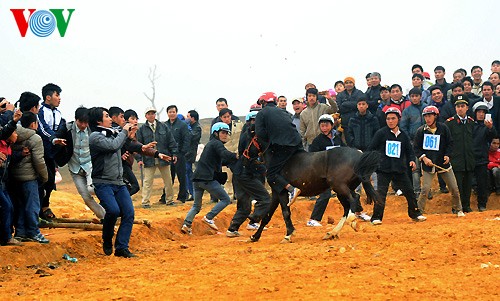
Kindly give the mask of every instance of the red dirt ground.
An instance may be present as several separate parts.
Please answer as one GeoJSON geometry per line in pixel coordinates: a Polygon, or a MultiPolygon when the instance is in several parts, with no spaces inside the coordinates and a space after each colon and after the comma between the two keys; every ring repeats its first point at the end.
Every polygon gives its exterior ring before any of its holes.
{"type": "MultiPolygon", "coordinates": [[[[236,205],[230,205],[215,220],[222,232],[217,234],[199,221],[212,205],[207,202],[193,224],[194,236],[181,235],[179,228],[192,203],[170,207],[155,205],[150,209],[140,209],[140,196],[134,196],[136,219],[148,219],[154,223],[151,229],[141,225],[134,225],[130,248],[140,258],[127,259],[103,256],[101,247],[100,232],[65,229],[41,229],[51,241],[47,246],[29,242],[20,247],[0,247],[0,295],[2,300],[18,299],[39,300],[193,300],[254,300],[284,299],[295,300],[352,299],[397,300],[413,299],[424,300],[459,299],[490,300],[499,298],[498,281],[500,277],[500,197],[491,194],[487,212],[474,212],[461,219],[451,215],[450,195],[437,194],[429,203],[428,221],[421,223],[412,222],[406,215],[406,203],[403,197],[389,196],[383,225],[374,227],[364,222],[361,232],[355,232],[346,225],[338,240],[322,241],[322,237],[332,226],[325,223],[329,217],[340,218],[342,209],[336,199],[331,200],[320,228],[305,227],[314,203],[306,199],[299,200],[292,208],[292,218],[297,229],[292,244],[279,244],[286,230],[280,212],[276,214],[259,242],[255,243],[246,242],[251,232],[242,227],[242,237],[229,239],[224,234],[236,209],[236,205]],[[66,253],[78,259],[78,263],[72,263],[61,258],[66,253]]],[[[68,214],[71,218],[92,217],[91,211],[86,210],[70,179],[67,175],[52,199],[52,207],[56,215],[68,214]]],[[[159,191],[157,185],[153,197],[158,199],[159,191]]],[[[369,212],[372,206],[365,206],[369,212]]]]}

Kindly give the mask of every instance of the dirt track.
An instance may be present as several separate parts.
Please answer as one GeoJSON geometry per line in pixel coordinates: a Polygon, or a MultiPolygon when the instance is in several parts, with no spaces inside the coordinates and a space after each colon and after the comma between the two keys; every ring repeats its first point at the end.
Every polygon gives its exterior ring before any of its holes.
{"type": "MultiPolygon", "coordinates": [[[[388,199],[384,225],[375,227],[365,223],[359,233],[345,226],[339,240],[321,241],[322,236],[331,226],[326,224],[327,217],[334,217],[336,222],[341,215],[340,206],[336,200],[331,200],[321,228],[310,228],[305,226],[314,203],[304,199],[296,203],[292,210],[292,217],[298,231],[291,244],[278,244],[286,231],[280,213],[276,215],[258,243],[245,242],[251,233],[242,227],[242,237],[229,239],[224,234],[236,207],[232,204],[215,219],[222,232],[217,234],[199,221],[212,205],[206,204],[194,222],[194,236],[181,236],[179,228],[192,203],[170,207],[155,205],[150,210],[136,208],[136,219],[146,218],[153,221],[152,229],[135,224],[131,241],[131,250],[141,257],[133,259],[126,259],[104,256],[101,249],[100,232],[62,229],[42,230],[52,242],[48,245],[28,243],[21,247],[0,247],[0,293],[2,299],[81,300],[155,300],[190,299],[213,300],[267,299],[315,300],[332,299],[434,299],[467,299],[490,300],[499,297],[498,282],[500,275],[500,221],[500,197],[492,195],[486,213],[473,212],[460,219],[448,213],[450,209],[449,195],[437,194],[429,205],[428,222],[414,223],[406,215],[406,203],[403,197],[392,196],[388,199]],[[79,259],[77,263],[71,263],[62,259],[64,252],[79,259]],[[39,269],[50,275],[42,278],[39,269]],[[55,265],[55,269],[48,268],[48,263],[55,265]]],[[[91,217],[70,182],[59,187],[59,191],[55,192],[52,206],[56,214],[68,213],[72,218],[91,217]]],[[[139,206],[140,198],[135,196],[135,205],[139,206]]]]}

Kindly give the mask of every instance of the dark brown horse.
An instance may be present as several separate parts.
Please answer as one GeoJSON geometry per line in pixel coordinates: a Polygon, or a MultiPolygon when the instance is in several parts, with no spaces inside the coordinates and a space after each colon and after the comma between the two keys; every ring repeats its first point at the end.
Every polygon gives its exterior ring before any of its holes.
{"type": "MultiPolygon", "coordinates": [[[[282,170],[282,174],[292,185],[301,189],[301,196],[316,196],[328,189],[332,189],[336,193],[344,209],[344,215],[335,228],[326,234],[322,239],[338,238],[338,234],[346,221],[357,231],[356,219],[353,211],[356,206],[356,200],[353,192],[359,184],[362,184],[367,196],[367,204],[377,201],[377,194],[372,185],[370,179],[371,174],[376,170],[380,159],[379,152],[369,152],[363,153],[358,150],[347,147],[338,147],[325,151],[309,153],[304,151],[299,151],[290,158],[282,170]]],[[[281,207],[287,230],[283,243],[290,242],[295,229],[291,220],[291,215],[288,203],[288,194],[286,190],[279,192],[273,190],[270,211],[263,219],[258,230],[249,240],[256,242],[260,239],[263,229],[270,221],[279,204],[281,207]]],[[[249,146],[249,151],[258,151],[258,147],[254,144],[249,146]]],[[[269,154],[264,152],[265,161],[269,162],[269,154]]]]}

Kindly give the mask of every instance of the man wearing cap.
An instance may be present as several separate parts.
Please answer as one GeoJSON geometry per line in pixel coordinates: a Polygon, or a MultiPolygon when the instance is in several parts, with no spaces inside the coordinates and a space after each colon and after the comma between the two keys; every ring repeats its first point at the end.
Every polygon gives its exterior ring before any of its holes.
{"type": "Polygon", "coordinates": [[[468,104],[468,99],[466,95],[459,95],[456,97],[455,104],[456,114],[452,117],[448,118],[445,123],[450,130],[454,146],[450,159],[455,175],[459,189],[463,212],[472,212],[470,205],[470,201],[472,182],[475,166],[475,161],[473,147],[473,137],[474,121],[471,117],[467,116],[468,104]]]}
{"type": "Polygon", "coordinates": [[[497,133],[490,118],[486,119],[486,113],[488,113],[488,108],[486,102],[477,102],[473,107],[475,123],[473,134],[473,147],[476,165],[474,171],[476,186],[478,206],[478,210],[482,212],[486,210],[486,205],[488,201],[489,191],[488,182],[484,179],[488,179],[488,167],[489,160],[488,156],[490,144],[495,136],[496,137],[497,133]]]}
{"type": "Polygon", "coordinates": [[[355,87],[355,79],[352,77],[346,77],[344,80],[345,90],[337,95],[337,103],[342,120],[342,126],[346,132],[348,129],[348,124],[350,119],[356,114],[357,110],[357,103],[358,99],[364,96],[364,93],[355,87]]]}
{"type": "Polygon", "coordinates": [[[292,101],[292,105],[294,112],[293,116],[292,117],[292,122],[295,126],[298,132],[300,133],[300,117],[301,113],[304,109],[305,108],[303,100],[301,98],[297,98],[292,101]]]}
{"type": "MultiPolygon", "coordinates": [[[[137,132],[137,139],[140,143],[145,144],[156,141],[157,143],[155,148],[162,153],[172,157],[172,162],[177,162],[177,144],[170,130],[164,123],[160,122],[156,119],[156,109],[152,107],[148,107],[145,112],[146,122],[141,126],[137,132]]],[[[145,208],[151,208],[150,199],[152,186],[155,172],[157,168],[160,170],[161,175],[164,185],[164,190],[166,193],[166,204],[170,205],[174,204],[173,198],[174,196],[172,180],[170,166],[170,162],[165,162],[165,161],[139,155],[139,165],[144,164],[144,183],[142,189],[142,206],[145,208]]]]}
{"type": "Polygon", "coordinates": [[[329,105],[324,104],[317,101],[318,94],[318,90],[315,88],[309,88],[307,91],[307,107],[300,115],[300,133],[302,138],[303,144],[305,148],[312,143],[313,140],[319,135],[320,131],[317,121],[320,116],[324,114],[331,114],[337,112],[337,103],[332,99],[328,99],[329,105]]]}

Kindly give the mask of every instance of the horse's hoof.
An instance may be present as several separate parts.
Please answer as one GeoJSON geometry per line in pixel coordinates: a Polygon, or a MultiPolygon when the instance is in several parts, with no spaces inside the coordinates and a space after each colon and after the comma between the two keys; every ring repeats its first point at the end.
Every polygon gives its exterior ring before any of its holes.
{"type": "Polygon", "coordinates": [[[279,242],[281,243],[279,244],[285,244],[292,243],[291,238],[290,236],[285,236],[283,240],[279,242]]]}
{"type": "Polygon", "coordinates": [[[355,232],[357,232],[361,229],[360,226],[357,221],[352,221],[350,224],[350,225],[355,232]]]}
{"type": "Polygon", "coordinates": [[[255,238],[252,234],[252,236],[250,236],[250,238],[246,241],[250,243],[251,242],[256,242],[260,239],[255,238]]]}
{"type": "Polygon", "coordinates": [[[325,236],[321,239],[325,240],[329,240],[330,239],[334,240],[335,239],[339,239],[339,238],[338,234],[334,234],[329,232],[327,232],[325,236]]]}

